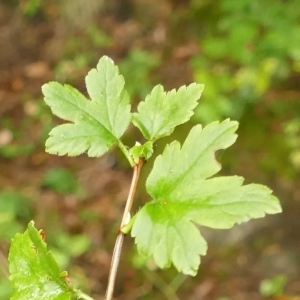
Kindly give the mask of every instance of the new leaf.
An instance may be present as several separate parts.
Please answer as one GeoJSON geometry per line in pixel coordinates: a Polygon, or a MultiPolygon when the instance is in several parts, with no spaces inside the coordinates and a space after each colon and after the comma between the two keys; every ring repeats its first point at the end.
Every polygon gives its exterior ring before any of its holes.
{"type": "Polygon", "coordinates": [[[11,300],[29,300],[27,299],[38,300],[42,299],[47,300],[68,300],[75,299],[76,297],[62,276],[58,266],[52,255],[47,249],[47,247],[40,234],[35,228],[32,221],[24,234],[17,234],[12,241],[9,255],[10,267],[10,280],[13,286],[14,291],[11,300]]]}
{"type": "Polygon", "coordinates": [[[236,176],[209,178],[218,172],[221,168],[215,158],[215,152],[220,149],[225,149],[234,143],[237,136],[235,132],[238,126],[237,122],[226,120],[221,123],[217,122],[211,123],[203,129],[199,124],[191,130],[182,147],[177,141],[167,145],[162,155],[158,156],[146,183],[147,190],[153,199],[140,210],[132,220],[132,236],[135,237],[139,252],[147,256],[153,256],[157,264],[161,267],[168,267],[172,262],[178,270],[186,274],[195,275],[200,263],[200,255],[204,255],[206,251],[206,243],[194,223],[215,228],[230,228],[236,223],[246,221],[250,219],[263,217],[266,213],[273,214],[280,212],[281,208],[278,199],[271,195],[271,190],[264,186],[256,184],[243,185],[243,178],[236,176]]]}
{"type": "Polygon", "coordinates": [[[204,85],[194,83],[188,86],[182,86],[178,91],[174,90],[166,93],[161,85],[155,86],[150,94],[146,97],[145,101],[141,102],[138,106],[138,112],[133,114],[133,124],[138,127],[146,138],[153,141],[164,136],[171,134],[175,127],[188,121],[193,114],[193,110],[197,105],[204,87],[204,85]]]}
{"type": "Polygon", "coordinates": [[[113,145],[119,143],[119,139],[127,128],[130,122],[131,117],[129,99],[124,87],[124,79],[119,73],[118,67],[114,65],[113,61],[109,58],[105,56],[100,59],[96,69],[92,69],[88,74],[86,78],[86,87],[91,100],[89,100],[77,90],[68,85],[62,85],[56,82],[51,82],[43,86],[42,90],[45,97],[45,101],[55,115],[71,123],[60,125],[56,127],[49,133],[50,137],[46,142],[46,151],[52,154],[76,156],[88,150],[89,157],[97,157],[102,155],[106,152],[111,149],[113,145]]]}

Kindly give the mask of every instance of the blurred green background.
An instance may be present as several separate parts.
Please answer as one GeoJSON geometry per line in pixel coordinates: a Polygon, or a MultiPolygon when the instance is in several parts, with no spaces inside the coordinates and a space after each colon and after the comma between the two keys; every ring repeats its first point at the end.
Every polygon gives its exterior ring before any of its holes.
{"type": "MultiPolygon", "coordinates": [[[[8,277],[7,255],[10,241],[16,232],[23,232],[29,220],[34,219],[37,227],[46,230],[48,244],[61,266],[69,271],[72,282],[98,300],[104,295],[113,247],[130,182],[131,170],[118,151],[97,159],[90,159],[85,155],[75,158],[51,156],[45,153],[44,144],[50,129],[61,121],[51,115],[42,98],[40,86],[53,80],[74,85],[85,94],[84,77],[103,55],[109,55],[118,64],[123,75],[134,106],[157,84],[162,83],[168,90],[195,81],[206,85],[203,95],[190,125],[179,127],[172,136],[182,141],[191,125],[230,118],[240,121],[239,138],[235,145],[217,156],[223,165],[222,173],[226,175],[237,174],[245,177],[247,182],[255,182],[268,185],[281,200],[283,213],[247,223],[229,230],[216,231],[200,228],[209,244],[208,255],[203,258],[199,273],[195,278],[180,275],[172,268],[166,271],[158,270],[152,261],[144,261],[137,254],[131,238],[126,240],[116,287],[116,299],[222,300],[295,299],[300,295],[300,80],[300,0],[214,0],[163,0],[159,1],[143,0],[1,0],[0,5],[0,299],[7,300],[11,293],[8,277]]],[[[148,199],[142,186],[153,159],[145,169],[136,202],[135,211],[148,199]]],[[[131,146],[141,137],[133,127],[123,139],[131,146]]],[[[162,143],[157,145],[158,154],[162,149],[162,143]]]]}

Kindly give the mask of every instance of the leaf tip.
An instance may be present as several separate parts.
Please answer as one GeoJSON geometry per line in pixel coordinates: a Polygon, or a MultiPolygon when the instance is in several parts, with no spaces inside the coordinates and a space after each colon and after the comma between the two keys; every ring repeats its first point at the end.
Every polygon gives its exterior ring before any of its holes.
{"type": "Polygon", "coordinates": [[[222,122],[221,121],[221,125],[223,123],[224,124],[228,124],[226,123],[231,124],[232,127],[236,127],[236,130],[239,126],[239,122],[235,120],[230,120],[232,119],[228,118],[226,119],[222,122]]]}
{"type": "Polygon", "coordinates": [[[99,63],[102,59],[104,62],[107,62],[113,65],[115,65],[115,64],[112,58],[106,55],[105,55],[100,59],[99,63]]]}

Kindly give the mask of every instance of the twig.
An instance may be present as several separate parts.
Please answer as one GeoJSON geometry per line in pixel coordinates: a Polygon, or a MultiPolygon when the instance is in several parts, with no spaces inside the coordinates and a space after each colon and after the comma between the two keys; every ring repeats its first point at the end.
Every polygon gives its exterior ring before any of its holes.
{"type": "Polygon", "coordinates": [[[109,277],[108,284],[106,292],[105,300],[112,300],[117,272],[117,269],[119,264],[122,247],[125,235],[121,230],[129,222],[130,218],[130,212],[134,198],[141,170],[144,164],[144,159],[140,159],[140,161],[134,167],[134,171],[130,188],[123,215],[122,221],[120,226],[118,235],[116,241],[111,264],[109,277]]]}

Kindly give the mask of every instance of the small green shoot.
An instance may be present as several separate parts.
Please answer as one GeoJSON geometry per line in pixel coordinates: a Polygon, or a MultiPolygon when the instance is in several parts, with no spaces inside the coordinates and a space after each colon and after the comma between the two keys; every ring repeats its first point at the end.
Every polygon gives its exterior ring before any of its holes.
{"type": "MultiPolygon", "coordinates": [[[[161,85],[155,86],[149,95],[138,105],[137,112],[132,112],[129,98],[124,86],[125,82],[117,67],[109,57],[101,57],[96,69],[91,69],[86,78],[86,85],[90,100],[73,87],[55,82],[48,83],[42,87],[46,102],[55,115],[68,122],[52,129],[46,142],[46,151],[51,154],[76,156],[85,152],[90,157],[99,157],[116,146],[122,151],[133,169],[133,177],[116,242],[105,299],[109,300],[113,298],[114,287],[124,236],[130,232],[135,239],[139,253],[145,257],[153,257],[158,267],[165,268],[174,265],[178,271],[188,275],[196,276],[200,263],[200,255],[206,255],[207,244],[195,224],[218,229],[229,228],[235,224],[277,213],[282,211],[278,200],[267,187],[257,184],[243,185],[244,178],[237,176],[214,176],[222,169],[215,157],[216,150],[226,149],[234,143],[237,137],[238,122],[233,121],[213,122],[204,127],[197,125],[193,127],[182,145],[177,141],[167,144],[162,154],[157,156],[146,183],[146,189],[152,200],[146,204],[130,219],[131,209],[143,164],[154,154],[153,143],[160,138],[170,135],[177,126],[189,121],[193,114],[203,90],[203,85],[194,83],[166,93],[161,85]],[[140,130],[146,140],[143,145],[138,142],[132,146],[123,145],[121,138],[131,122],[140,130]]],[[[76,293],[61,277],[57,265],[49,253],[37,230],[30,224],[24,235],[18,234],[12,243],[10,254],[12,281],[14,288],[14,295],[12,299],[23,299],[25,292],[28,299],[71,299],[76,293]],[[53,298],[54,293],[61,296],[53,298]]],[[[85,299],[90,297],[80,295],[85,299]]]]}

